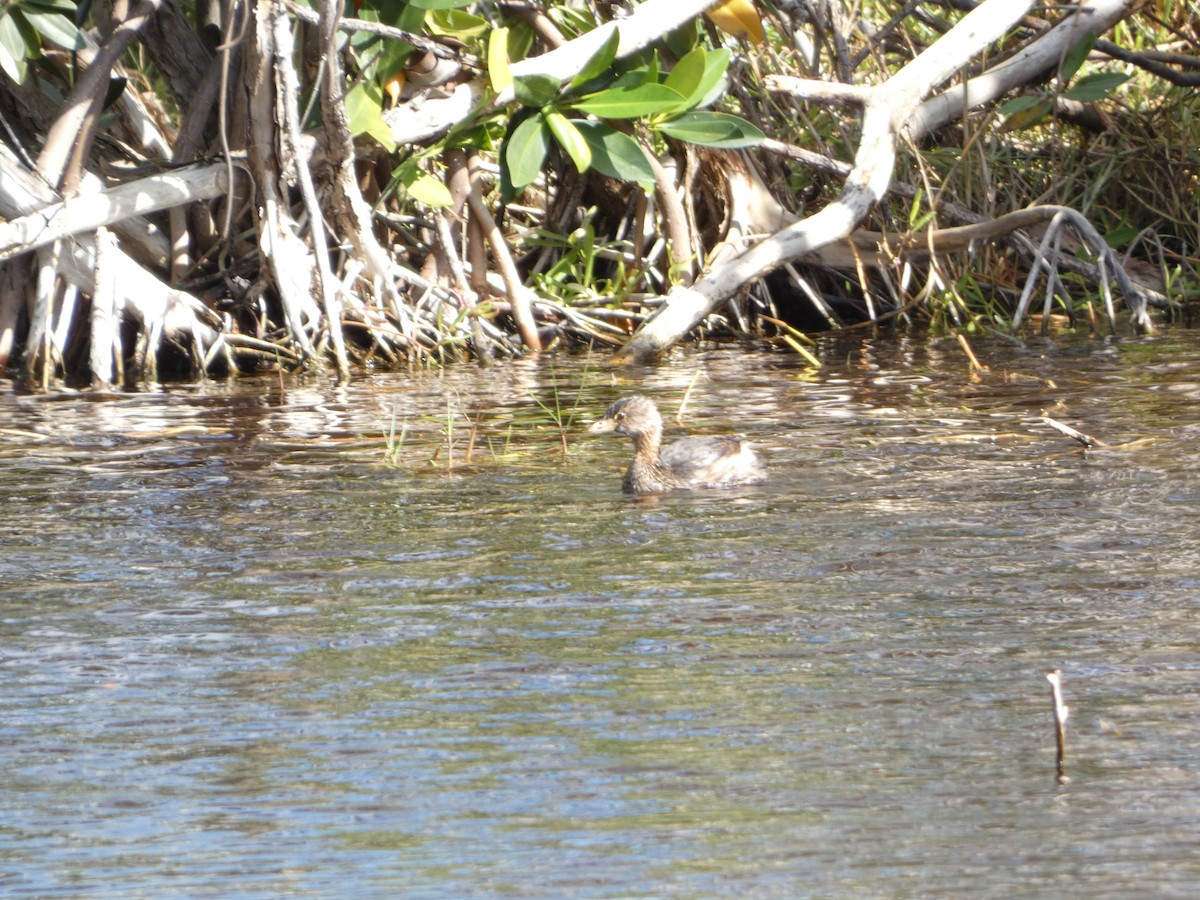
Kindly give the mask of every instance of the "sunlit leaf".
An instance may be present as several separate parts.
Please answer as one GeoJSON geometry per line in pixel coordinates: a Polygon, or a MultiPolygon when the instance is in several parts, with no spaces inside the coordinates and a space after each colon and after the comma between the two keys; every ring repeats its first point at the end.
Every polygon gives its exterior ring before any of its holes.
{"type": "Polygon", "coordinates": [[[537,39],[536,35],[532,27],[522,19],[516,19],[507,26],[509,31],[508,46],[508,57],[510,61],[522,60],[528,57],[537,39]]]}
{"type": "MultiPolygon", "coordinates": [[[[648,68],[644,65],[640,65],[619,74],[613,82],[605,86],[606,90],[630,89],[642,86],[650,81],[648,68]]],[[[586,92],[590,94],[595,92],[586,92]]]]}
{"type": "Polygon", "coordinates": [[[754,43],[762,43],[764,39],[764,31],[760,15],[752,0],[723,0],[705,12],[706,17],[721,30],[736,38],[749,40],[754,43]]]}
{"type": "Polygon", "coordinates": [[[659,83],[660,62],[657,50],[652,53],[644,68],[646,73],[645,78],[645,83],[659,83]]]}
{"type": "Polygon", "coordinates": [[[1094,102],[1104,98],[1130,78],[1129,74],[1118,72],[1105,72],[1085,76],[1074,83],[1062,96],[1067,99],[1083,102],[1094,102]]]}
{"type": "MultiPolygon", "coordinates": [[[[428,8],[415,3],[404,3],[400,4],[396,13],[391,13],[397,18],[391,18],[385,14],[384,21],[390,21],[398,28],[413,33],[419,33],[423,30],[428,8]]],[[[460,2],[457,7],[468,5],[460,2]]],[[[448,8],[456,8],[454,5],[448,8]]]]}
{"type": "MultiPolygon", "coordinates": [[[[41,11],[31,4],[22,3],[21,11],[26,20],[42,37],[65,49],[82,49],[85,45],[79,30],[72,19],[58,12],[41,11]]],[[[73,9],[68,12],[73,16],[73,9]]]]}
{"type": "Polygon", "coordinates": [[[731,58],[730,51],[724,48],[708,52],[705,59],[705,71],[700,84],[687,102],[687,108],[704,108],[716,102],[726,89],[725,78],[731,58]]]}
{"type": "Polygon", "coordinates": [[[453,201],[452,195],[444,183],[432,175],[414,167],[401,176],[408,195],[413,199],[429,207],[438,208],[449,206],[453,201]]]}
{"type": "Polygon", "coordinates": [[[26,46],[25,41],[11,14],[0,14],[0,67],[14,82],[23,83],[26,73],[26,46]]]}
{"type": "Polygon", "coordinates": [[[345,98],[345,108],[352,135],[369,134],[390,152],[396,150],[396,142],[391,128],[383,121],[381,108],[382,104],[382,97],[377,87],[367,82],[361,82],[352,88],[345,98]]]}
{"type": "Polygon", "coordinates": [[[675,139],[716,148],[731,149],[758,146],[765,138],[763,132],[751,123],[734,115],[707,111],[691,111],[658,125],[661,132],[675,139]]]}
{"type": "Polygon", "coordinates": [[[541,173],[549,149],[550,133],[543,118],[539,114],[528,118],[515,128],[505,145],[503,156],[512,186],[518,190],[534,182],[541,173]]]}
{"type": "Polygon", "coordinates": [[[427,26],[431,34],[453,37],[465,42],[482,36],[490,31],[492,26],[483,18],[458,9],[432,11],[427,18],[427,26]]]}
{"type": "Polygon", "coordinates": [[[592,158],[590,147],[575,125],[560,112],[551,109],[543,111],[542,115],[553,136],[573,160],[578,171],[585,172],[591,166],[592,158]]]}
{"type": "MultiPolygon", "coordinates": [[[[357,9],[356,15],[365,20],[383,23],[411,33],[419,33],[424,26],[427,11],[425,7],[402,0],[375,0],[375,2],[363,5],[357,9]]],[[[318,4],[310,0],[304,0],[304,4],[315,10],[318,4]]]]}
{"type": "Polygon", "coordinates": [[[609,37],[594,55],[587,62],[569,84],[569,89],[574,90],[609,71],[616,57],[619,43],[619,32],[615,28],[609,37]]]}
{"type": "Polygon", "coordinates": [[[71,0],[21,0],[20,6],[23,12],[33,10],[64,15],[74,22],[79,5],[71,0]]]}
{"type": "Polygon", "coordinates": [[[572,103],[573,107],[601,118],[627,119],[653,115],[679,109],[684,102],[684,97],[677,91],[663,84],[648,83],[635,88],[612,89],[600,92],[572,103]]]}
{"type": "Polygon", "coordinates": [[[493,89],[497,92],[503,91],[513,84],[513,79],[509,68],[508,47],[508,40],[509,32],[507,28],[496,28],[489,34],[487,44],[487,54],[488,76],[493,89]]]}
{"type": "Polygon", "coordinates": [[[689,52],[679,60],[664,81],[665,85],[679,92],[686,100],[690,99],[698,89],[705,74],[707,53],[703,47],[696,47],[689,52]]]}
{"type": "Polygon", "coordinates": [[[362,61],[364,78],[369,78],[377,81],[384,82],[393,75],[404,70],[407,63],[413,54],[414,48],[397,41],[390,41],[373,48],[363,51],[362,61]]]}
{"type": "Polygon", "coordinates": [[[473,4],[476,0],[409,0],[409,5],[418,9],[431,10],[439,10],[463,8],[473,4]]]}
{"type": "Polygon", "coordinates": [[[655,179],[654,172],[637,142],[630,135],[620,132],[605,124],[583,120],[572,120],[574,126],[587,142],[591,150],[592,168],[610,177],[625,181],[635,182],[645,186],[653,186],[655,179]]]}

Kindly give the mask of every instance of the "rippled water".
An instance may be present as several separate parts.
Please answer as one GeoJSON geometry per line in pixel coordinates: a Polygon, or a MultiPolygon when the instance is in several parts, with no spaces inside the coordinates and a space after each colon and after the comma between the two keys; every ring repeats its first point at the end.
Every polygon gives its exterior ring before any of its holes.
{"type": "Polygon", "coordinates": [[[833,340],[821,348],[830,365],[815,375],[781,354],[689,353],[656,370],[608,369],[596,360],[549,359],[495,369],[363,378],[344,390],[322,381],[251,379],[145,396],[0,396],[0,766],[0,892],[12,897],[313,896],[497,897],[1193,895],[1200,887],[1197,841],[1200,699],[1197,620],[1200,548],[1195,457],[1200,344],[1187,332],[1144,342],[975,343],[990,370],[972,382],[957,343],[922,340],[833,340]],[[620,394],[649,392],[671,413],[692,385],[683,433],[747,432],[770,462],[769,484],[632,502],[619,493],[624,442],[584,437],[585,424],[620,394]],[[1066,784],[1058,785],[1046,670],[1061,668],[1071,704],[1066,784]],[[1110,444],[1087,453],[1040,422],[1043,412],[1110,444]],[[552,409],[569,418],[564,453],[552,409]]]}

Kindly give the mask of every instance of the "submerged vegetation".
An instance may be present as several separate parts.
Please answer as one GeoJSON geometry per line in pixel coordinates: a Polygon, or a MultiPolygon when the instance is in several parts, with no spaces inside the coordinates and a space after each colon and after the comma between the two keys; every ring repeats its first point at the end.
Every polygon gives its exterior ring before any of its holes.
{"type": "Polygon", "coordinates": [[[1137,329],[1185,309],[1196,281],[1200,11],[1193,2],[1114,0],[1038,8],[1022,0],[839,3],[653,0],[627,6],[554,0],[538,5],[455,0],[241,0],[145,0],[129,3],[16,0],[0,14],[0,362],[41,387],[61,380],[99,386],[272,367],[409,367],[581,345],[649,358],[694,332],[753,335],[803,353],[803,331],[907,320],[950,329],[1049,327],[1054,319],[1112,330],[1123,301],[1137,329]]]}

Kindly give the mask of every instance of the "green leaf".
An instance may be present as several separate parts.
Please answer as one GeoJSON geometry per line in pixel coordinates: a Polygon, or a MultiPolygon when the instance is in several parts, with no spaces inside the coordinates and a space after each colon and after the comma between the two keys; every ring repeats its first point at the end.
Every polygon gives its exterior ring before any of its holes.
{"type": "Polygon", "coordinates": [[[1126,246],[1141,233],[1141,229],[1131,226],[1121,226],[1103,235],[1106,242],[1112,248],[1120,249],[1126,246]]]}
{"type": "MultiPolygon", "coordinates": [[[[375,0],[375,2],[365,4],[358,10],[357,16],[365,20],[386,24],[411,33],[419,33],[424,27],[427,10],[405,0],[375,0]]],[[[315,10],[317,5],[309,0],[301,0],[305,5],[315,10]]]]}
{"type": "Polygon", "coordinates": [[[908,230],[911,232],[918,230],[926,224],[932,216],[932,210],[922,212],[922,202],[924,194],[923,190],[918,189],[915,194],[910,204],[908,215],[908,230]]]}
{"type": "Polygon", "coordinates": [[[452,195],[444,183],[428,173],[414,167],[401,174],[401,179],[404,184],[409,197],[429,207],[438,208],[449,206],[453,201],[452,195]]]}
{"type": "Polygon", "coordinates": [[[730,61],[730,52],[725,49],[707,52],[702,48],[697,47],[682,58],[667,78],[665,84],[679,91],[686,98],[682,109],[693,109],[707,106],[716,101],[725,90],[724,78],[730,61]]]}
{"type": "Polygon", "coordinates": [[[1003,106],[1002,111],[1012,103],[1013,110],[1008,112],[1006,120],[1000,129],[1002,133],[1009,133],[1033,127],[1039,124],[1047,118],[1053,109],[1055,101],[1052,97],[1036,96],[1029,98],[1016,98],[1003,106]],[[1033,104],[1017,102],[1025,99],[1033,99],[1033,104]]]}
{"type": "Polygon", "coordinates": [[[651,83],[660,83],[659,72],[660,72],[659,57],[657,51],[651,53],[650,58],[645,67],[646,71],[646,82],[651,83]]]}
{"type": "Polygon", "coordinates": [[[658,130],[675,139],[710,147],[732,149],[757,146],[766,138],[762,131],[751,123],[734,115],[707,111],[690,111],[658,125],[658,130]]]}
{"type": "Polygon", "coordinates": [[[12,15],[3,13],[0,17],[0,68],[17,84],[23,83],[26,75],[26,46],[25,41],[12,15]]]}
{"type": "MultiPolygon", "coordinates": [[[[369,0],[360,6],[355,4],[358,9],[356,14],[361,18],[369,18],[374,21],[392,24],[401,29],[408,30],[409,24],[398,24],[406,10],[411,8],[406,0],[369,0]]],[[[312,9],[316,9],[318,5],[314,0],[301,0],[302,3],[312,9]]]]}
{"type": "Polygon", "coordinates": [[[570,82],[568,89],[573,91],[590,81],[608,72],[616,58],[619,42],[619,31],[615,28],[610,36],[593,56],[587,61],[579,72],[570,82]]]}
{"type": "MultiPolygon", "coordinates": [[[[423,30],[426,17],[426,8],[414,3],[405,3],[401,4],[398,11],[390,14],[396,18],[390,18],[385,11],[381,10],[383,21],[392,23],[396,27],[409,32],[418,34],[423,30]]],[[[457,4],[461,7],[466,4],[457,4]]]]}
{"type": "Polygon", "coordinates": [[[1045,99],[1042,95],[1032,94],[1017,97],[1007,101],[1000,106],[999,112],[1004,116],[1014,115],[1044,103],[1045,99]]]}
{"type": "Polygon", "coordinates": [[[635,88],[624,88],[602,91],[572,103],[574,108],[601,118],[629,119],[669,112],[681,108],[685,98],[677,91],[663,84],[648,83],[635,88]]]}
{"type": "Polygon", "coordinates": [[[457,9],[432,11],[427,18],[427,24],[431,34],[453,37],[464,42],[480,37],[488,33],[493,27],[483,18],[457,9]]]}
{"type": "Polygon", "coordinates": [[[47,12],[37,11],[30,5],[22,4],[21,12],[29,23],[41,36],[62,48],[72,50],[82,49],[85,45],[81,34],[72,19],[57,12],[47,12]]]}
{"type": "MultiPolygon", "coordinates": [[[[80,5],[69,0],[19,0],[19,2],[12,2],[4,4],[15,8],[23,15],[31,12],[36,14],[57,15],[64,17],[71,25],[79,27],[80,5]]],[[[90,2],[86,7],[90,9],[90,2]]],[[[85,10],[84,17],[88,14],[85,10]]]]}
{"type": "Polygon", "coordinates": [[[487,55],[488,75],[492,88],[498,93],[504,91],[514,82],[510,71],[507,47],[509,33],[507,28],[496,28],[488,35],[487,46],[487,55]]]}
{"type": "Polygon", "coordinates": [[[515,128],[505,145],[503,155],[512,186],[518,190],[534,182],[541,173],[549,147],[550,133],[542,116],[535,115],[528,118],[515,128]]]}
{"type": "Polygon", "coordinates": [[[361,82],[352,88],[345,98],[345,109],[352,135],[369,134],[390,152],[396,149],[395,137],[390,127],[383,121],[381,109],[382,99],[377,86],[366,82],[361,82]]]}
{"type": "Polygon", "coordinates": [[[1064,57],[1059,75],[1061,84],[1067,84],[1073,78],[1087,58],[1097,39],[1096,34],[1085,34],[1067,53],[1064,57]]]}
{"type": "Polygon", "coordinates": [[[1062,96],[1067,99],[1085,102],[1091,102],[1101,100],[1130,78],[1130,74],[1118,72],[1105,72],[1085,76],[1074,83],[1062,96]]]}
{"type": "Polygon", "coordinates": [[[700,85],[706,69],[706,51],[701,47],[696,47],[681,58],[665,79],[664,84],[677,91],[685,98],[685,102],[689,101],[700,85]]]}
{"type": "Polygon", "coordinates": [[[579,172],[585,172],[591,166],[592,158],[590,147],[575,125],[560,112],[552,109],[542,111],[542,116],[554,137],[570,156],[579,172]]]}
{"type": "Polygon", "coordinates": [[[706,58],[706,68],[700,84],[692,96],[688,98],[688,109],[704,108],[716,102],[726,90],[726,75],[731,57],[730,51],[726,49],[720,49],[707,53],[706,58]]]}
{"type": "Polygon", "coordinates": [[[664,35],[662,40],[667,49],[674,58],[681,58],[697,44],[697,22],[693,19],[664,35]]]}
{"type": "Polygon", "coordinates": [[[439,10],[463,8],[472,5],[476,0],[409,0],[409,5],[418,9],[431,10],[439,10]]]}
{"type": "Polygon", "coordinates": [[[553,76],[541,74],[537,74],[514,78],[513,85],[514,93],[517,100],[524,105],[539,108],[548,104],[557,96],[560,85],[559,80],[553,76]]]}
{"type": "Polygon", "coordinates": [[[378,48],[378,52],[372,53],[373,61],[364,70],[364,75],[381,84],[385,84],[391,77],[403,72],[406,64],[414,52],[414,48],[397,41],[389,41],[378,48]]]}
{"type": "Polygon", "coordinates": [[[508,57],[511,62],[527,58],[534,45],[536,38],[535,32],[528,23],[520,19],[516,19],[507,26],[509,30],[508,47],[508,57]]]}
{"type": "Polygon", "coordinates": [[[655,175],[641,148],[633,137],[602,123],[580,120],[571,120],[574,126],[587,142],[591,150],[592,168],[610,177],[652,187],[655,182],[655,175]]]}

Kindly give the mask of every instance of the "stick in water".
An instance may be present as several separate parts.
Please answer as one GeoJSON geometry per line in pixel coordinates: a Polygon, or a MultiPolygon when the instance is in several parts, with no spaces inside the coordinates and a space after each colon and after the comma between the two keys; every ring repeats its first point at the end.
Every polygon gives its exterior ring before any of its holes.
{"type": "Polygon", "coordinates": [[[1065,755],[1066,725],[1069,714],[1069,708],[1063,700],[1061,671],[1055,670],[1045,675],[1051,686],[1051,693],[1055,723],[1057,750],[1057,779],[1060,784],[1065,784],[1070,780],[1065,771],[1065,755]]]}
{"type": "Polygon", "coordinates": [[[1087,448],[1103,447],[1107,446],[1104,442],[1084,433],[1078,431],[1048,416],[1042,416],[1041,421],[1048,426],[1077,441],[1087,448]]]}

